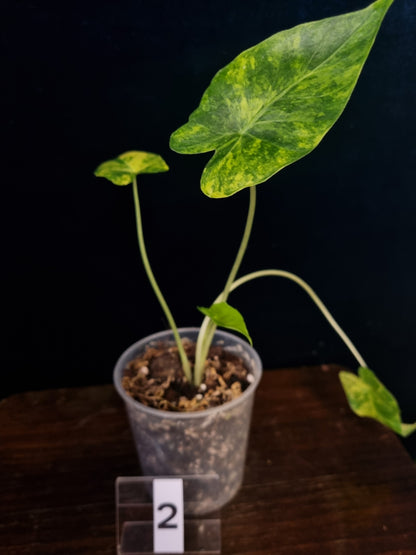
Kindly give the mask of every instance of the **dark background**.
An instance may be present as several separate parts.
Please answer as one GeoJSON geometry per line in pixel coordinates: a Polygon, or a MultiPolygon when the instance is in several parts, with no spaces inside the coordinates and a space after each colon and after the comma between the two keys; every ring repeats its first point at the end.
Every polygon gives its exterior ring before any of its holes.
{"type": "MultiPolygon", "coordinates": [[[[3,209],[3,334],[1,396],[24,390],[111,382],[112,366],[122,350],[140,337],[167,327],[142,270],[136,241],[131,187],[117,187],[92,175],[98,163],[130,149],[154,151],[164,156],[172,171],[140,180],[146,239],[153,268],[179,325],[199,325],[201,319],[195,305],[209,305],[222,288],[240,240],[248,202],[247,190],[227,200],[209,200],[199,191],[199,176],[210,155],[184,156],[169,151],[169,134],[186,121],[215,72],[240,52],[277,31],[308,21],[366,7],[368,0],[273,0],[149,1],[49,2],[18,0],[4,3],[2,31],[3,69],[3,126],[6,144],[2,173],[3,209]]],[[[415,339],[416,326],[415,197],[415,123],[416,3],[412,0],[396,0],[388,13],[353,96],[342,117],[314,152],[258,187],[258,206],[252,239],[240,274],[272,266],[295,272],[312,285],[353,340],[367,362],[398,397],[406,421],[416,420],[415,339]]],[[[334,362],[356,368],[354,359],[305,294],[296,285],[277,278],[266,278],[243,287],[229,299],[245,316],[255,344],[267,368],[334,362]]]]}

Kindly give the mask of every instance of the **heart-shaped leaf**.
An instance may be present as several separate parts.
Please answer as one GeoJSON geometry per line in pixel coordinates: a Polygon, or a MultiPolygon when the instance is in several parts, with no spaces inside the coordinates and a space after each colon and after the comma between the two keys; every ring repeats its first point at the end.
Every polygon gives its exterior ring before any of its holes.
{"type": "Polygon", "coordinates": [[[219,326],[236,331],[245,336],[252,346],[252,341],[247,329],[244,319],[240,312],[225,302],[221,302],[219,303],[215,303],[208,308],[202,307],[198,307],[198,310],[210,318],[219,326]]]}
{"type": "Polygon", "coordinates": [[[98,166],[94,173],[98,177],[103,177],[117,185],[127,185],[131,183],[136,175],[147,173],[158,173],[168,171],[169,167],[161,156],[153,153],[138,151],[128,151],[111,160],[104,162],[98,166]]]}
{"type": "Polygon", "coordinates": [[[211,197],[227,197],[246,187],[262,183],[281,169],[306,155],[314,149],[341,114],[353,90],[385,14],[393,0],[378,0],[365,9],[343,15],[303,24],[289,30],[280,32],[242,53],[216,74],[201,100],[200,106],[192,113],[187,123],[171,135],[170,147],[179,153],[192,154],[216,150],[202,174],[201,187],[204,193],[211,197]]]}
{"type": "Polygon", "coordinates": [[[379,380],[371,370],[361,366],[358,371],[358,376],[350,372],[342,371],[339,374],[340,380],[351,409],[359,416],[372,418],[380,422],[394,431],[398,434],[404,437],[416,431],[416,423],[412,424],[408,424],[402,423],[400,409],[395,398],[379,380]]]}

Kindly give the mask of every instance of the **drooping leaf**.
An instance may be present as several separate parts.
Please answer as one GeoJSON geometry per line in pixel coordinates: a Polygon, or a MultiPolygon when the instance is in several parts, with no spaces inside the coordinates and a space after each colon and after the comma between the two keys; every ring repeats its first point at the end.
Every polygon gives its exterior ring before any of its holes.
{"type": "Polygon", "coordinates": [[[198,307],[198,310],[210,318],[219,326],[236,331],[245,336],[252,346],[252,341],[243,318],[240,312],[225,302],[221,302],[219,303],[215,303],[209,307],[198,307]]]}
{"type": "Polygon", "coordinates": [[[402,423],[400,409],[395,398],[380,381],[370,369],[361,366],[358,371],[358,376],[350,372],[342,371],[339,374],[340,380],[351,409],[359,416],[372,418],[380,422],[394,431],[398,434],[404,437],[415,431],[416,431],[416,423],[412,424],[402,423]]]}
{"type": "Polygon", "coordinates": [[[200,187],[210,197],[227,197],[246,187],[262,183],[281,169],[306,155],[314,149],[341,114],[353,90],[385,14],[394,0],[378,0],[365,9],[343,15],[303,24],[289,30],[280,32],[242,53],[217,73],[201,99],[200,105],[190,116],[188,122],[172,134],[170,144],[173,150],[187,155],[216,150],[203,172],[200,187]]]}
{"type": "Polygon", "coordinates": [[[94,173],[98,177],[104,177],[116,185],[127,185],[131,183],[136,175],[147,173],[158,173],[168,171],[169,167],[161,156],[153,153],[138,151],[128,151],[111,160],[104,162],[98,166],[94,173]]]}

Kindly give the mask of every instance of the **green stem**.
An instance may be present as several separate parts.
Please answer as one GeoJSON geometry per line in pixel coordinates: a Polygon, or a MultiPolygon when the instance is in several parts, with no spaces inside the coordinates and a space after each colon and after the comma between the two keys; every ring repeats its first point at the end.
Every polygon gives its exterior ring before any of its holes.
{"type": "MultiPolygon", "coordinates": [[[[329,311],[311,287],[303,280],[295,274],[281,270],[268,269],[250,273],[240,278],[233,283],[230,289],[230,292],[234,290],[241,285],[257,278],[261,277],[272,276],[283,277],[296,283],[308,294],[332,327],[343,341],[358,362],[360,366],[367,367],[366,363],[352,342],[335,320],[329,311]]],[[[221,295],[214,302],[219,302],[221,295]]],[[[207,316],[205,320],[209,320],[207,316]]]]}
{"type": "Polygon", "coordinates": [[[140,252],[144,267],[148,278],[155,294],[168,321],[170,327],[173,333],[178,350],[184,373],[188,381],[192,382],[192,375],[189,361],[187,357],[175,322],[171,312],[165,300],[157,283],[150,265],[145,246],[138,190],[136,176],[133,179],[133,190],[135,210],[136,220],[137,234],[140,252]]]}
{"type": "MultiPolygon", "coordinates": [[[[249,187],[250,198],[249,205],[244,232],[237,254],[224,288],[222,292],[215,302],[226,302],[227,299],[247,248],[252,229],[256,205],[256,186],[249,187]]],[[[211,319],[205,318],[199,332],[196,347],[194,373],[194,382],[197,386],[202,381],[205,361],[217,326],[211,319]]]]}
{"type": "Polygon", "coordinates": [[[225,302],[227,299],[233,283],[237,274],[243,258],[247,248],[251,233],[253,224],[256,206],[256,186],[249,187],[250,199],[245,228],[241,242],[237,255],[223,291],[220,296],[221,300],[217,302],[225,302]]]}

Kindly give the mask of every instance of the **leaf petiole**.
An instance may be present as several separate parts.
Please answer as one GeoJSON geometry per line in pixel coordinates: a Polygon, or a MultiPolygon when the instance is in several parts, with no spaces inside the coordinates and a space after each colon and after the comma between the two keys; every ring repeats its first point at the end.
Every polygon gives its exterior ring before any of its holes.
{"type": "Polygon", "coordinates": [[[155,294],[167,319],[172,330],[179,354],[184,373],[188,381],[192,383],[192,374],[189,361],[187,357],[180,337],[178,331],[177,325],[159,287],[153,273],[147,254],[144,239],[142,221],[136,176],[134,176],[132,181],[134,201],[136,221],[137,234],[140,252],[145,271],[155,294]]]}
{"type": "MultiPolygon", "coordinates": [[[[247,248],[251,233],[253,224],[256,206],[256,186],[249,187],[249,205],[244,232],[236,257],[226,282],[224,289],[216,300],[215,303],[226,302],[236,276],[247,248]]],[[[194,371],[194,384],[198,385],[202,382],[205,361],[217,326],[210,318],[206,317],[201,326],[197,341],[196,348],[194,371]]]]}
{"type": "MultiPolygon", "coordinates": [[[[238,287],[257,278],[270,276],[281,277],[291,280],[298,284],[310,297],[326,319],[355,357],[361,367],[367,367],[367,365],[362,357],[352,342],[333,317],[327,308],[312,288],[303,280],[299,276],[287,271],[275,269],[267,269],[250,273],[234,281],[230,288],[230,292],[235,290],[238,287]]],[[[218,302],[222,295],[219,295],[215,302],[218,302]]],[[[203,322],[201,328],[204,326],[205,322],[203,322]]]]}

